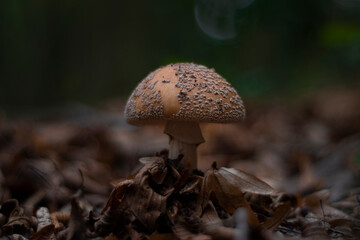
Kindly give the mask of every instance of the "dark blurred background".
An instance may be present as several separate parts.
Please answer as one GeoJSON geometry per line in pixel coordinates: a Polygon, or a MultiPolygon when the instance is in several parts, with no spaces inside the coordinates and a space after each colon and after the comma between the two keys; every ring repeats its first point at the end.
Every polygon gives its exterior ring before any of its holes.
{"type": "Polygon", "coordinates": [[[0,110],[6,113],[34,109],[51,108],[69,103],[78,102],[95,106],[111,99],[127,98],[136,84],[151,71],[162,65],[183,61],[200,63],[213,68],[232,83],[245,100],[253,99],[276,98],[289,99],[310,94],[320,88],[342,86],[359,87],[360,71],[360,0],[271,0],[196,0],[192,1],[146,0],[119,1],[81,0],[2,0],[0,6],[0,110]]]}

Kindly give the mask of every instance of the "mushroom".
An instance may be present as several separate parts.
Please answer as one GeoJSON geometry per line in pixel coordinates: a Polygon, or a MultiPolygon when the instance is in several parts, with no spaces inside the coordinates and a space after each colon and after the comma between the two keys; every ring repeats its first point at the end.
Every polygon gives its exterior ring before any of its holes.
{"type": "Polygon", "coordinates": [[[199,123],[202,122],[212,122],[221,123],[236,122],[245,118],[245,109],[242,101],[233,87],[223,78],[212,69],[193,63],[177,63],[161,67],[148,75],[136,88],[128,100],[125,110],[126,119],[129,124],[140,125],[161,122],[166,122],[164,133],[170,136],[169,159],[177,159],[181,153],[183,156],[182,160],[185,166],[191,170],[197,168],[197,154],[196,150],[198,145],[204,142],[199,123]]]}

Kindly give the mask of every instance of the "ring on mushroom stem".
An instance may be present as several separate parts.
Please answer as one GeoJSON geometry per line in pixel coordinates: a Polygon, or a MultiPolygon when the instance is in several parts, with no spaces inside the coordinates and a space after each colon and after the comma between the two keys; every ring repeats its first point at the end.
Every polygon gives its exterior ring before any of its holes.
{"type": "Polygon", "coordinates": [[[176,159],[181,154],[185,155],[182,159],[184,166],[192,170],[197,168],[197,154],[196,150],[198,145],[204,142],[199,123],[202,122],[215,122],[220,123],[237,122],[243,120],[245,116],[245,109],[242,101],[233,87],[223,78],[212,69],[193,63],[177,63],[161,67],[148,75],[136,88],[128,100],[125,110],[126,119],[129,124],[141,125],[159,122],[166,122],[164,133],[168,134],[170,139],[169,159],[176,159]]]}

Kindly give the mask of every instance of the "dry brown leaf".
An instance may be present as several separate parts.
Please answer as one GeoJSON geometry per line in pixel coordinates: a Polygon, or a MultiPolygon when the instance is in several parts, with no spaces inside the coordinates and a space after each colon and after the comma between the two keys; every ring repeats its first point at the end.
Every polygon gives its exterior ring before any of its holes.
{"type": "Polygon", "coordinates": [[[307,238],[310,239],[322,240],[326,240],[330,239],[327,233],[326,229],[324,225],[321,221],[314,219],[305,218],[305,222],[303,223],[302,230],[302,236],[307,238]]]}
{"type": "Polygon", "coordinates": [[[60,231],[64,229],[64,226],[68,224],[70,220],[70,213],[58,212],[53,212],[55,213],[51,213],[50,216],[51,221],[55,228],[56,233],[57,232],[60,231]]]}
{"type": "Polygon", "coordinates": [[[170,194],[174,191],[176,184],[181,177],[179,173],[175,167],[174,167],[172,162],[167,159],[162,159],[161,157],[161,160],[157,160],[152,163],[151,165],[146,165],[148,166],[147,171],[150,176],[149,183],[155,191],[165,196],[170,194]]]}
{"type": "Polygon", "coordinates": [[[144,175],[140,177],[136,177],[134,188],[126,197],[126,200],[128,203],[129,210],[136,218],[141,224],[143,228],[147,231],[153,232],[155,230],[156,222],[161,213],[166,213],[166,201],[167,197],[157,193],[149,186],[149,175],[144,175]]]}
{"type": "Polygon", "coordinates": [[[240,188],[242,192],[247,192],[257,194],[267,195],[276,193],[274,189],[266,183],[261,180],[253,175],[237,169],[221,167],[218,171],[227,181],[234,185],[236,185],[240,188]]]}
{"type": "Polygon", "coordinates": [[[180,223],[176,223],[172,228],[174,233],[178,239],[183,240],[210,240],[213,239],[209,236],[204,234],[191,232],[186,225],[180,223]]]}
{"type": "Polygon", "coordinates": [[[152,164],[155,162],[159,162],[163,161],[163,158],[155,156],[153,157],[143,157],[139,159],[139,162],[145,165],[152,164]]]}
{"type": "Polygon", "coordinates": [[[261,195],[249,193],[245,193],[244,196],[247,201],[251,206],[251,207],[258,217],[260,222],[264,222],[266,217],[269,216],[271,212],[274,207],[274,200],[273,196],[269,195],[261,195]]]}
{"type": "Polygon", "coordinates": [[[354,221],[348,219],[344,219],[338,218],[340,219],[336,219],[327,221],[330,225],[330,231],[336,235],[336,236],[340,236],[345,238],[354,239],[355,237],[360,238],[359,234],[358,232],[356,237],[356,230],[354,231],[352,230],[357,228],[356,227],[354,221]]]}
{"type": "Polygon", "coordinates": [[[248,217],[249,223],[253,226],[257,226],[259,222],[255,214],[248,203],[243,196],[243,192],[241,190],[241,179],[240,179],[230,172],[222,169],[218,170],[216,169],[212,169],[207,172],[204,179],[199,200],[200,205],[203,212],[209,200],[213,200],[217,201],[220,206],[227,212],[232,215],[238,208],[243,207],[247,209],[248,213],[248,217]]]}
{"type": "Polygon", "coordinates": [[[23,236],[24,235],[17,234],[14,234],[6,236],[6,240],[27,240],[29,239],[23,236]]]}
{"type": "Polygon", "coordinates": [[[302,199],[301,205],[309,207],[313,209],[320,208],[321,206],[321,204],[325,204],[328,200],[330,197],[331,193],[328,189],[324,189],[313,193],[306,197],[302,199]]]}
{"type": "Polygon", "coordinates": [[[164,166],[158,164],[156,165],[150,169],[149,168],[149,172],[153,181],[157,184],[162,184],[168,173],[168,169],[164,166]]]}
{"type": "Polygon", "coordinates": [[[116,210],[118,206],[121,202],[125,195],[131,188],[132,187],[134,182],[133,180],[126,179],[122,181],[115,187],[110,195],[110,196],[106,205],[102,211],[102,214],[104,214],[106,210],[108,210],[110,207],[112,210],[116,210]]]}
{"type": "Polygon", "coordinates": [[[128,192],[134,188],[134,181],[129,179],[121,181],[116,188],[111,192],[110,196],[106,205],[102,211],[102,215],[100,219],[95,222],[95,232],[101,236],[106,236],[110,233],[116,233],[126,231],[125,226],[129,224],[131,220],[131,215],[128,210],[128,203],[126,199],[123,199],[127,196],[128,192]]]}
{"type": "Polygon", "coordinates": [[[354,221],[356,221],[356,219],[348,214],[327,204],[328,203],[324,203],[320,202],[322,203],[318,205],[320,206],[310,207],[311,211],[321,218],[328,221],[330,220],[339,219],[348,219],[354,221]]]}
{"type": "Polygon", "coordinates": [[[215,227],[207,227],[205,230],[205,234],[211,236],[211,239],[216,240],[233,240],[235,236],[235,231],[233,228],[229,228],[222,226],[217,226],[215,227]]]}
{"type": "Polygon", "coordinates": [[[203,177],[196,175],[192,175],[194,176],[187,177],[181,187],[179,191],[179,194],[192,194],[190,193],[196,194],[200,194],[203,177]]]}
{"type": "Polygon", "coordinates": [[[330,220],[326,221],[330,224],[331,227],[344,226],[350,226],[354,224],[354,222],[352,220],[339,218],[337,219],[330,220]]]}
{"type": "Polygon", "coordinates": [[[49,224],[51,225],[46,225],[46,226],[42,228],[31,236],[30,240],[54,240],[56,239],[54,234],[55,232],[55,228],[53,224],[49,224]]]}
{"type": "Polygon", "coordinates": [[[9,214],[7,222],[1,228],[2,235],[22,234],[20,235],[29,236],[36,230],[37,224],[37,219],[34,217],[30,216],[26,216],[24,213],[24,209],[20,207],[17,200],[7,200],[1,207],[0,213],[1,211],[6,217],[8,213],[9,214]]]}
{"type": "Polygon", "coordinates": [[[83,209],[79,206],[79,202],[78,199],[72,199],[71,204],[71,209],[70,220],[69,225],[66,232],[66,240],[79,239],[77,240],[86,239],[85,235],[86,231],[85,219],[83,215],[83,209]]]}
{"type": "Polygon", "coordinates": [[[119,238],[112,234],[111,234],[107,236],[106,235],[105,240],[119,240],[119,238]]]}
{"type": "Polygon", "coordinates": [[[291,212],[292,205],[291,202],[288,201],[278,206],[271,215],[265,222],[260,225],[260,228],[263,230],[273,231],[274,230],[288,217],[291,212]]]}
{"type": "Polygon", "coordinates": [[[331,206],[348,214],[358,219],[360,218],[360,210],[359,199],[360,201],[359,195],[355,194],[355,195],[350,196],[347,198],[338,202],[332,203],[331,202],[331,206]]]}
{"type": "Polygon", "coordinates": [[[172,233],[160,233],[156,232],[154,233],[149,236],[149,240],[172,240],[176,238],[174,234],[172,233]]]}
{"type": "Polygon", "coordinates": [[[204,227],[208,227],[211,228],[217,226],[223,226],[222,222],[217,213],[215,208],[211,202],[212,201],[209,201],[205,208],[201,217],[202,224],[206,226],[204,227]]]}
{"type": "Polygon", "coordinates": [[[222,222],[217,213],[215,208],[211,202],[209,201],[208,205],[205,208],[202,215],[201,220],[203,228],[203,232],[207,235],[211,236],[212,239],[234,239],[234,229],[230,228],[224,227],[222,222]]]}
{"type": "Polygon", "coordinates": [[[130,221],[137,231],[151,233],[156,229],[158,219],[162,213],[166,214],[166,201],[173,188],[171,185],[174,181],[174,177],[169,170],[172,167],[162,159],[158,157],[147,158],[148,163],[139,170],[133,179],[128,179],[121,182],[113,191],[103,211],[103,217],[95,224],[97,232],[101,235],[112,232],[116,232],[120,229],[124,229],[123,225],[130,221]],[[131,220],[131,216],[135,216],[135,220],[131,220]],[[166,191],[162,191],[162,187],[164,187],[166,191]],[[167,195],[163,193],[167,191],[167,195]]]}

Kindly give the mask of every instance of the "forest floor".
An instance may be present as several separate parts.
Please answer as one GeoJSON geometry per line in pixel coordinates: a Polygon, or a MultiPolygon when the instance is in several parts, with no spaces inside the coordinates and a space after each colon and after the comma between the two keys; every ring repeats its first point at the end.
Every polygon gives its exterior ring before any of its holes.
{"type": "Polygon", "coordinates": [[[44,116],[32,116],[12,118],[0,117],[0,239],[31,239],[36,240],[59,239],[220,239],[360,239],[360,89],[343,89],[323,91],[295,102],[272,101],[268,102],[245,102],[247,114],[245,122],[233,124],[205,124],[201,126],[206,142],[199,146],[198,170],[190,172],[179,165],[180,159],[167,159],[168,138],[159,126],[136,127],[125,124],[118,102],[112,102],[98,109],[76,106],[44,116]]]}

